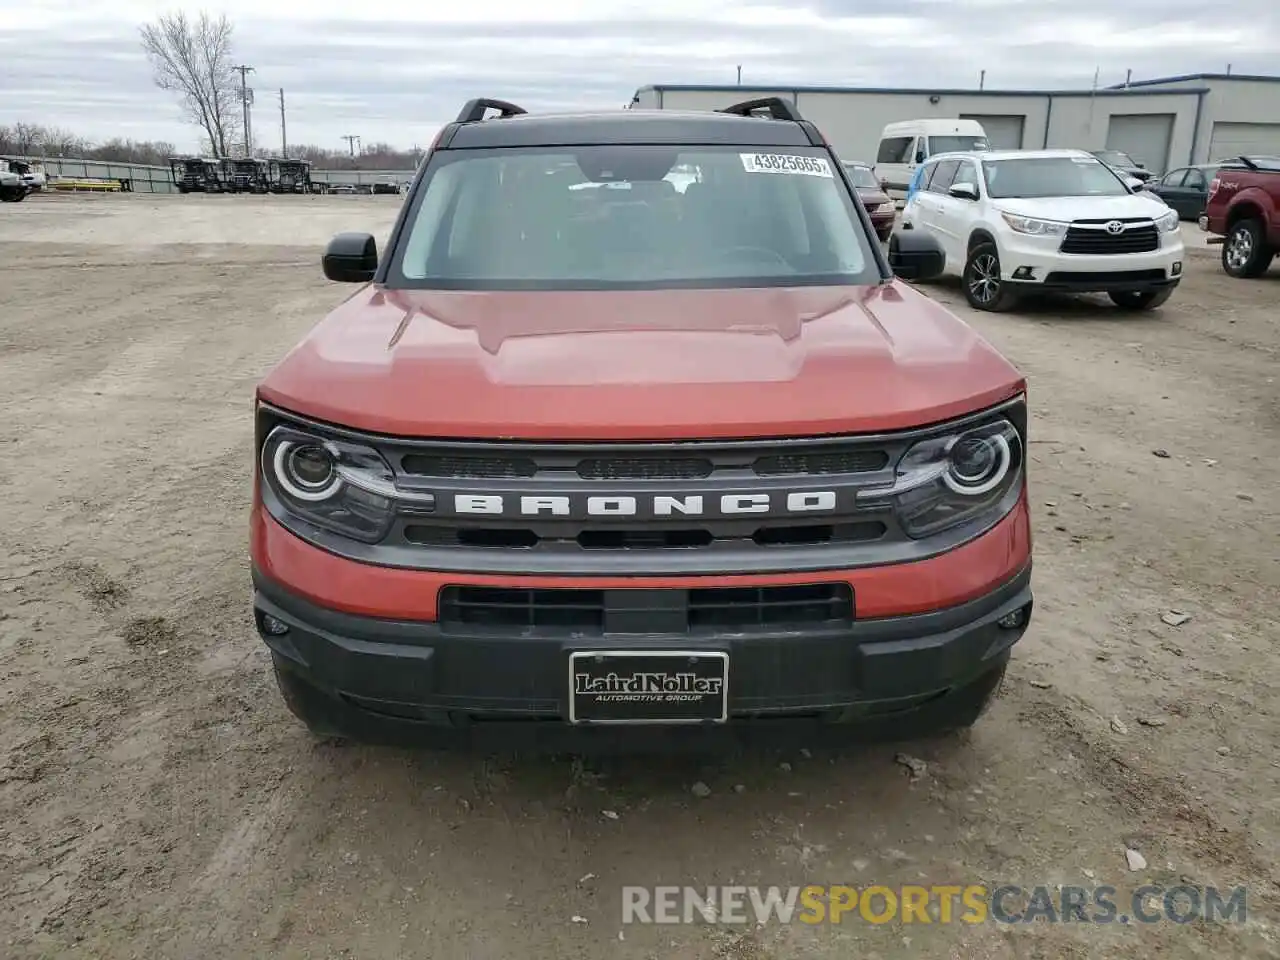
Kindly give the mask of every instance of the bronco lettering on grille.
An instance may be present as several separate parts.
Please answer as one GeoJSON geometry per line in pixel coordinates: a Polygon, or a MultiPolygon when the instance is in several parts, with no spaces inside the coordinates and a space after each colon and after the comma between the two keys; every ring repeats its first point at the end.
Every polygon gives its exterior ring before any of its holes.
{"type": "Polygon", "coordinates": [[[787,513],[818,513],[834,511],[838,504],[835,490],[778,493],[741,492],[708,497],[703,495],[611,496],[515,496],[458,494],[454,496],[454,511],[459,514],[538,516],[563,516],[620,517],[641,515],[666,516],[690,516],[787,513]]]}

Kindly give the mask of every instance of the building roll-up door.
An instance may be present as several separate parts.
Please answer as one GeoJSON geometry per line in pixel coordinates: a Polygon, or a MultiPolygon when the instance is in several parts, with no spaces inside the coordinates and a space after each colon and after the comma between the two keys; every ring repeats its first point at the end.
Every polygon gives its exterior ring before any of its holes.
{"type": "Polygon", "coordinates": [[[1218,122],[1213,125],[1208,158],[1210,162],[1242,155],[1269,156],[1280,156],[1280,123],[1258,123],[1218,122]]]}
{"type": "Polygon", "coordinates": [[[1170,146],[1175,118],[1175,114],[1113,114],[1110,119],[1105,149],[1124,152],[1147,169],[1157,174],[1163,174],[1169,167],[1170,146]]]}
{"type": "Polygon", "coordinates": [[[974,120],[980,123],[985,131],[990,145],[994,149],[1022,149],[1025,120],[1025,115],[991,115],[961,114],[959,119],[974,120]]]}

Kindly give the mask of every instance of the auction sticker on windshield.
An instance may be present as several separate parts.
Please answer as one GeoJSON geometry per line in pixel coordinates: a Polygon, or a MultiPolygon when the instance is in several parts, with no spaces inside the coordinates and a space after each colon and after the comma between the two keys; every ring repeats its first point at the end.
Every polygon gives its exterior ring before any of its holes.
{"type": "Polygon", "coordinates": [[[830,166],[825,158],[794,155],[745,153],[740,155],[745,170],[750,173],[767,173],[801,175],[833,178],[833,174],[830,166]]]}

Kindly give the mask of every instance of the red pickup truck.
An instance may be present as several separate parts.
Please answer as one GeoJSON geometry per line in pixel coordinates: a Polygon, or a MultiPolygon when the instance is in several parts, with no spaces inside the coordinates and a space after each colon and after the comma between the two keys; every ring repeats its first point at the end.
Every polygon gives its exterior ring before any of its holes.
{"type": "Polygon", "coordinates": [[[1222,267],[1229,276],[1240,278],[1255,278],[1265,273],[1280,250],[1280,157],[1242,157],[1223,163],[1209,187],[1205,212],[1199,219],[1201,229],[1215,235],[1207,242],[1222,245],[1222,267]]]}

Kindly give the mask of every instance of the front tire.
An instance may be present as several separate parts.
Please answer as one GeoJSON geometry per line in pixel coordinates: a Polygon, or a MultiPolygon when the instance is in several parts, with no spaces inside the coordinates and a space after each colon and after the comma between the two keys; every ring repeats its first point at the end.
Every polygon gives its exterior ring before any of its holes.
{"type": "Polygon", "coordinates": [[[973,247],[970,252],[962,274],[965,295],[970,307],[987,312],[1002,312],[1010,309],[1017,304],[1017,294],[1001,280],[998,250],[992,242],[982,242],[973,247]]]}
{"type": "Polygon", "coordinates": [[[1260,277],[1270,265],[1276,253],[1267,244],[1263,222],[1255,219],[1245,219],[1237,222],[1230,227],[1222,249],[1222,265],[1224,272],[1233,277],[1250,279],[1260,277]]]}
{"type": "Polygon", "coordinates": [[[1159,308],[1169,300],[1175,287],[1171,286],[1156,290],[1140,291],[1113,291],[1108,294],[1113,303],[1120,309],[1131,311],[1141,311],[1159,308]]]}

